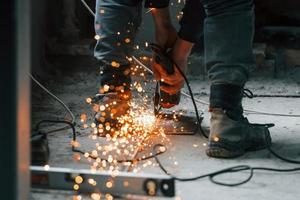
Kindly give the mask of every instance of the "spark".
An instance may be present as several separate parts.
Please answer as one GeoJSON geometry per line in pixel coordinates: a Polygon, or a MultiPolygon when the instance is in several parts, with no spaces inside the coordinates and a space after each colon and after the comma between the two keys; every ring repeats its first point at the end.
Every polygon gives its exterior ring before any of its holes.
{"type": "Polygon", "coordinates": [[[88,183],[93,186],[96,186],[97,184],[97,183],[94,179],[90,178],[89,180],[88,178],[88,183]]]}
{"type": "Polygon", "coordinates": [[[80,176],[76,176],[75,179],[75,183],[77,184],[81,184],[83,182],[83,178],[80,176]]]}
{"type": "Polygon", "coordinates": [[[80,118],[82,123],[86,122],[87,120],[87,115],[85,114],[81,114],[80,118]]]}
{"type": "Polygon", "coordinates": [[[112,188],[113,186],[113,182],[112,181],[108,181],[107,183],[106,181],[106,187],[108,188],[112,188]]]}
{"type": "Polygon", "coordinates": [[[105,196],[106,200],[113,200],[113,196],[110,194],[106,194],[105,196]]]}
{"type": "Polygon", "coordinates": [[[100,35],[96,35],[95,34],[94,39],[98,41],[99,40],[101,39],[100,35]]]}
{"type": "Polygon", "coordinates": [[[214,136],[213,139],[215,142],[219,142],[220,138],[216,136],[214,136]]]}
{"type": "Polygon", "coordinates": [[[86,98],[86,103],[91,104],[92,102],[92,98],[86,98]]]}
{"type": "Polygon", "coordinates": [[[82,196],[78,195],[74,195],[76,196],[73,196],[73,200],[82,200],[82,196]]]}
{"type": "Polygon", "coordinates": [[[116,68],[120,67],[120,64],[118,62],[114,61],[112,61],[111,64],[111,66],[116,68]]]}
{"type": "Polygon", "coordinates": [[[148,13],[149,13],[155,10],[155,8],[150,8],[145,12],[148,13]]]}
{"type": "Polygon", "coordinates": [[[45,165],[44,168],[47,172],[50,168],[50,166],[49,165],[45,165]]]}
{"type": "Polygon", "coordinates": [[[126,38],[125,41],[125,43],[130,43],[131,42],[130,38],[126,38]]]}
{"type": "Polygon", "coordinates": [[[78,184],[74,184],[73,189],[76,191],[80,189],[78,188],[80,188],[78,184]]]}
{"type": "Polygon", "coordinates": [[[92,193],[91,195],[91,199],[94,200],[100,200],[101,198],[101,194],[99,193],[92,193]]]}
{"type": "Polygon", "coordinates": [[[124,187],[128,187],[129,186],[129,182],[128,181],[124,181],[123,184],[124,187]]]}
{"type": "MultiPolygon", "coordinates": [[[[82,156],[83,159],[88,161],[92,172],[108,170],[111,176],[115,177],[119,175],[119,171],[129,167],[136,174],[144,168],[155,166],[152,160],[140,161],[153,154],[145,150],[151,150],[155,144],[154,138],[158,138],[161,143],[168,141],[163,127],[158,127],[157,123],[161,121],[154,115],[152,106],[153,100],[147,85],[153,84],[153,81],[146,78],[145,71],[140,64],[132,64],[128,73],[136,78],[129,86],[133,96],[128,103],[129,109],[126,114],[119,116],[117,115],[120,104],[117,99],[108,103],[103,101],[95,103],[92,98],[87,98],[85,102],[92,107],[92,111],[97,114],[97,123],[95,123],[93,118],[89,119],[94,114],[81,114],[80,119],[82,125],[89,133],[89,138],[95,142],[94,149],[91,149],[82,156]],[[136,159],[136,154],[142,152],[146,152],[140,156],[141,160],[136,159]],[[121,160],[130,160],[134,159],[130,162],[118,162],[121,160]],[[109,120],[114,118],[114,121],[109,120]]],[[[100,94],[105,94],[106,92],[115,91],[125,96],[125,85],[114,87],[111,85],[105,85],[98,89],[100,94]]],[[[73,188],[75,191],[79,189],[81,181],[75,180],[73,188]]],[[[119,68],[120,64],[116,61],[112,61],[106,64],[119,68]]],[[[179,120],[180,113],[174,111],[172,120],[179,120]]],[[[105,184],[107,188],[111,188],[115,184],[109,179],[105,184]]],[[[156,153],[162,153],[167,150],[165,146],[160,146],[156,153]]],[[[89,179],[86,182],[95,187],[97,181],[89,179]]],[[[73,154],[73,158],[77,161],[81,160],[80,154],[73,154]]],[[[148,62],[152,59],[146,56],[141,56],[141,60],[148,62]]],[[[92,199],[98,199],[99,194],[94,192],[92,199]]],[[[130,183],[127,181],[123,182],[124,187],[128,187],[130,183]]],[[[125,43],[131,43],[130,38],[124,38],[125,43]]],[[[105,196],[106,199],[113,199],[111,195],[107,194],[105,196]]],[[[74,147],[81,145],[75,142],[71,142],[74,147]]],[[[126,57],[129,62],[133,61],[131,57],[126,57]]],[[[179,163],[173,160],[175,166],[179,163]]],[[[166,117],[161,113],[160,118],[166,117]]],[[[148,47],[148,41],[144,44],[148,47]]],[[[118,31],[117,35],[122,35],[118,31]]]]}

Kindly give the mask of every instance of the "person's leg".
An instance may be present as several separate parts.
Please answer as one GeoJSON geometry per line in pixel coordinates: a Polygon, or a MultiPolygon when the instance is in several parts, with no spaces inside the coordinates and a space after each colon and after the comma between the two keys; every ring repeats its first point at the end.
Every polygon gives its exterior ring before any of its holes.
{"type": "Polygon", "coordinates": [[[100,39],[97,42],[94,52],[94,56],[98,59],[100,64],[101,86],[109,86],[114,92],[116,87],[123,88],[124,85],[128,90],[130,83],[130,66],[126,56],[132,55],[135,36],[138,28],[141,22],[141,1],[123,0],[97,0],[96,9],[95,30],[100,39]]]}
{"type": "Polygon", "coordinates": [[[252,0],[203,0],[204,8],[205,6],[207,16],[205,20],[204,30],[205,44],[205,58],[210,80],[212,84],[231,84],[243,87],[248,78],[250,68],[254,66],[254,57],[252,51],[252,46],[254,30],[254,6],[252,0]]]}
{"type": "Polygon", "coordinates": [[[211,83],[210,96],[211,121],[209,142],[207,154],[214,157],[233,157],[241,155],[247,150],[251,149],[253,150],[265,147],[264,137],[265,131],[265,127],[258,127],[250,125],[243,115],[242,101],[244,85],[248,79],[249,73],[254,64],[254,58],[252,52],[252,47],[254,28],[254,6],[252,0],[203,0],[202,2],[206,10],[207,15],[204,26],[205,61],[207,66],[209,79],[211,83]]]}
{"type": "Polygon", "coordinates": [[[127,114],[129,110],[129,102],[131,98],[130,83],[131,83],[130,70],[130,64],[126,57],[131,55],[133,51],[135,37],[141,22],[141,1],[125,0],[97,0],[96,8],[95,31],[99,38],[94,51],[94,55],[99,62],[100,72],[100,82],[98,106],[94,106],[95,113],[95,123],[98,125],[102,124],[105,131],[99,130],[99,135],[106,135],[107,133],[113,135],[115,134],[114,130],[119,128],[118,118],[119,118],[127,114]]]}

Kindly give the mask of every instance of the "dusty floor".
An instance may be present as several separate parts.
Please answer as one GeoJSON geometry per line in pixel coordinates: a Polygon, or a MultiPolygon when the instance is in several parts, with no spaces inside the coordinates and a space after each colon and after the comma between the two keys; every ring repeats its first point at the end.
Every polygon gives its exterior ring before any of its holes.
{"type": "MultiPolygon", "coordinates": [[[[212,184],[208,179],[184,183],[176,182],[176,200],[208,199],[228,199],[232,200],[243,199],[270,199],[275,200],[283,199],[294,200],[299,199],[300,193],[300,173],[280,173],[256,172],[252,180],[247,184],[237,187],[225,187],[212,184]]],[[[168,151],[160,157],[164,165],[174,174],[178,176],[193,176],[203,174],[231,166],[245,164],[252,166],[286,168],[295,167],[295,165],[287,164],[275,158],[266,150],[246,154],[238,159],[223,160],[208,158],[205,154],[205,146],[206,140],[198,135],[192,136],[168,136],[169,140],[167,144],[168,151]]],[[[53,63],[59,63],[60,69],[55,72],[48,81],[44,83],[50,90],[65,102],[76,115],[76,122],[80,124],[79,117],[81,113],[89,113],[91,108],[85,104],[85,98],[94,94],[97,88],[97,82],[94,63],[87,58],[68,58],[62,62],[58,59],[53,60],[53,63]]],[[[262,123],[272,122],[277,125],[270,130],[273,138],[273,148],[281,154],[295,159],[300,157],[300,118],[279,117],[259,115],[246,115],[251,122],[262,123]]],[[[300,95],[300,68],[296,68],[287,72],[278,79],[274,79],[271,74],[253,78],[246,86],[256,94],[300,95]]],[[[73,161],[70,145],[71,135],[69,130],[49,134],[51,154],[49,166],[89,169],[90,164],[83,159],[79,161],[73,161]]],[[[42,119],[70,119],[62,107],[39,88],[33,84],[32,104],[33,114],[33,125],[42,119]]],[[[256,98],[243,100],[245,108],[268,112],[291,114],[300,114],[300,98],[256,98]]],[[[208,101],[208,82],[202,78],[191,77],[191,85],[197,98],[208,101]]],[[[63,192],[32,191],[31,196],[32,200],[72,199],[72,194],[63,192]]],[[[81,144],[81,148],[88,151],[94,145],[89,137],[89,132],[84,130],[78,125],[77,129],[79,135],[78,139],[81,144]]],[[[189,99],[183,98],[180,108],[186,110],[188,115],[194,115],[192,104],[189,99]]],[[[240,174],[225,175],[222,180],[234,181],[246,175],[246,171],[240,174]]],[[[209,127],[209,117],[206,106],[199,105],[199,109],[205,111],[203,127],[209,127]]],[[[143,168],[141,163],[141,172],[164,173],[157,167],[151,167],[143,168]]],[[[88,195],[82,199],[90,199],[88,195]]]]}

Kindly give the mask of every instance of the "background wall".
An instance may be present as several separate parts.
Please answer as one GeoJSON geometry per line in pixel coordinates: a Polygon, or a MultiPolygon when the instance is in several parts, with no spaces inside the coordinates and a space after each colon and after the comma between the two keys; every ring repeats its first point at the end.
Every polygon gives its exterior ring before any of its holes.
{"type": "MultiPolygon", "coordinates": [[[[80,0],[33,0],[33,28],[32,26],[33,32],[33,71],[40,75],[45,71],[47,71],[48,61],[46,58],[49,52],[53,53],[53,50],[56,45],[77,45],[76,49],[83,45],[91,51],[94,45],[91,41],[93,41],[94,33],[93,23],[94,19],[82,5],[80,0]],[[90,39],[89,44],[84,40],[90,39]]],[[[263,41],[264,39],[260,34],[263,27],[268,26],[287,26],[300,27],[300,0],[285,0],[283,4],[281,0],[255,0],[256,4],[256,41],[263,41]]],[[[153,41],[153,24],[151,14],[143,10],[143,22],[136,40],[137,44],[143,45],[147,41],[153,41]]],[[[178,29],[178,21],[177,17],[178,13],[184,5],[183,0],[172,0],[170,8],[172,15],[172,20],[178,29]]],[[[95,6],[95,0],[85,0],[93,9],[95,6]]],[[[202,50],[201,40],[197,50],[202,50]]]]}

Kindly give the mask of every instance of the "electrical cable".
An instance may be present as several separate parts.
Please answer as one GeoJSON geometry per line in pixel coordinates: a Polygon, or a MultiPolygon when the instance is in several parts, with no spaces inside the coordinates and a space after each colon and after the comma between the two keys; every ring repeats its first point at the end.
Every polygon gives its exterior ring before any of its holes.
{"type": "MultiPolygon", "coordinates": [[[[163,165],[159,159],[158,156],[155,156],[155,159],[158,164],[160,168],[165,174],[170,176],[176,180],[181,182],[194,181],[208,177],[210,181],[214,183],[219,185],[232,187],[237,186],[244,184],[248,182],[252,179],[254,175],[254,171],[269,171],[281,173],[294,172],[300,171],[300,167],[294,168],[280,169],[280,168],[258,167],[252,167],[248,165],[239,165],[223,169],[210,173],[188,178],[178,177],[170,173],[163,165]],[[249,176],[245,179],[239,182],[234,183],[230,183],[218,181],[215,178],[220,175],[224,175],[224,174],[241,172],[244,171],[249,171],[249,176]]],[[[300,161],[296,160],[289,159],[282,156],[275,152],[270,146],[271,145],[266,139],[267,148],[272,155],[279,159],[288,163],[296,164],[300,164],[300,161]]],[[[162,145],[158,144],[153,147],[153,152],[157,152],[156,149],[162,145]]],[[[270,133],[265,133],[268,134],[270,133]]]]}
{"type": "MultiPolygon", "coordinates": [[[[160,152],[156,153],[157,147],[161,147],[164,145],[158,144],[153,147],[153,157],[156,161],[161,169],[168,175],[179,181],[192,181],[204,178],[209,176],[209,180],[216,184],[226,186],[232,186],[230,187],[241,185],[249,182],[252,178],[254,174],[254,170],[258,170],[278,172],[291,172],[300,171],[300,167],[298,168],[282,169],[275,168],[257,167],[253,167],[246,165],[240,165],[224,169],[214,172],[195,177],[187,178],[180,178],[175,176],[168,172],[166,168],[162,164],[159,159],[158,156],[160,152]],[[214,180],[219,175],[229,173],[235,173],[247,170],[251,171],[248,178],[240,182],[234,183],[226,183],[214,180]]],[[[286,158],[278,154],[273,150],[272,150],[270,146],[271,145],[266,139],[267,148],[271,154],[279,159],[289,163],[300,164],[300,161],[298,161],[286,158]]],[[[245,110],[252,114],[272,115],[275,116],[300,117],[300,115],[290,115],[274,113],[269,113],[250,110],[245,110]]],[[[198,111],[196,104],[196,99],[194,99],[192,91],[190,87],[188,87],[195,109],[197,115],[198,111]]],[[[188,81],[186,77],[179,67],[175,63],[175,65],[181,74],[184,78],[187,84],[188,85],[188,81]]],[[[84,0],[81,1],[94,17],[95,15],[89,7],[84,0]]],[[[76,140],[76,134],[74,125],[68,122],[68,125],[72,126],[73,134],[73,140],[75,135],[76,140]]],[[[147,67],[141,63],[141,64],[146,70],[147,67]]],[[[208,105],[208,102],[204,102],[205,105],[208,105]]],[[[75,146],[71,148],[75,151],[75,146]]],[[[133,59],[138,60],[134,56],[133,59]]],[[[83,153],[79,149],[78,152],[83,153]]]]}
{"type": "MultiPolygon", "coordinates": [[[[244,184],[248,182],[252,179],[255,170],[265,171],[282,172],[291,172],[300,171],[300,168],[280,169],[276,168],[258,167],[252,167],[248,165],[240,165],[227,168],[221,170],[206,174],[194,177],[182,178],[171,174],[163,165],[159,159],[158,156],[167,151],[165,146],[161,144],[157,144],[153,146],[152,155],[145,157],[138,158],[131,160],[117,160],[118,163],[133,163],[142,161],[154,158],[158,164],[158,165],[163,172],[178,181],[185,182],[194,181],[208,177],[210,181],[216,184],[224,186],[231,186],[229,187],[238,186],[244,184]],[[245,171],[249,170],[249,176],[244,180],[239,182],[233,183],[226,183],[215,180],[217,176],[229,173],[235,173],[245,171]],[[162,151],[155,151],[158,147],[162,147],[165,149],[162,151]]],[[[40,125],[44,123],[59,123],[66,124],[71,127],[72,131],[72,138],[75,143],[77,141],[75,125],[70,122],[66,121],[54,120],[42,120],[37,124],[35,128],[37,131],[40,129],[40,125]]],[[[300,161],[293,160],[285,158],[274,151],[270,148],[270,144],[267,142],[267,148],[271,153],[271,154],[280,159],[284,161],[289,163],[300,164],[300,161]]],[[[83,155],[87,153],[79,149],[72,145],[72,151],[83,155]]],[[[89,154],[90,159],[96,159],[99,157],[95,157],[89,154]]],[[[102,158],[100,159],[108,161],[107,159],[102,158]]]]}
{"type": "Polygon", "coordinates": [[[204,131],[202,128],[201,123],[202,120],[200,118],[200,114],[199,116],[198,110],[194,97],[193,93],[188,80],[184,73],[178,65],[173,61],[172,61],[175,66],[180,73],[182,77],[183,77],[186,83],[186,85],[190,94],[191,98],[194,108],[198,124],[199,129],[202,135],[206,138],[208,138],[208,136],[204,131]]]}
{"type": "MultiPolygon", "coordinates": [[[[196,103],[194,97],[193,93],[188,80],[184,73],[174,60],[173,60],[170,58],[169,58],[171,63],[172,63],[179,72],[182,77],[183,77],[188,89],[192,102],[192,103],[194,107],[195,115],[196,113],[197,124],[201,134],[206,138],[208,138],[208,136],[204,131],[201,126],[201,122],[202,120],[200,117],[196,103]]],[[[164,54],[164,57],[169,57],[159,45],[152,43],[151,42],[150,46],[153,52],[157,51],[161,53],[159,54],[164,54]]],[[[158,88],[159,84],[156,84],[156,89],[155,93],[158,93],[158,88]]],[[[155,100],[157,99],[153,100],[158,102],[160,100],[155,100]]],[[[156,114],[158,111],[155,111],[155,115],[156,114]]],[[[154,104],[156,104],[155,101],[154,104]]],[[[159,95],[154,95],[157,96],[159,95]]]]}
{"type": "MultiPolygon", "coordinates": [[[[273,116],[288,117],[296,117],[296,118],[300,117],[300,115],[296,114],[292,114],[274,113],[258,111],[249,109],[244,109],[244,110],[246,114],[259,115],[273,116]]],[[[134,56],[132,56],[133,60],[139,64],[141,66],[148,72],[153,75],[153,73],[151,69],[150,69],[144,64],[140,61],[134,56]]],[[[194,97],[195,102],[204,105],[209,106],[209,103],[205,101],[195,98],[194,97]]],[[[186,97],[191,98],[191,96],[186,93],[182,91],[181,90],[181,94],[186,97]]],[[[252,96],[255,97],[255,95],[252,96]]]]}
{"type": "MultiPolygon", "coordinates": [[[[41,123],[42,124],[47,123],[66,124],[72,129],[72,138],[73,142],[77,142],[77,138],[75,125],[72,123],[67,121],[59,120],[43,120],[39,122],[38,122],[35,128],[36,131],[39,131],[41,123]]],[[[141,161],[144,161],[149,159],[154,158],[159,155],[165,152],[159,152],[152,155],[146,156],[144,156],[139,158],[124,160],[117,160],[118,163],[133,163],[141,161]]],[[[83,151],[73,145],[72,146],[72,151],[76,153],[81,153],[79,154],[85,155],[86,152],[83,151]]],[[[89,158],[96,160],[98,157],[92,156],[89,152],[89,158]]],[[[108,161],[107,159],[101,158],[99,159],[103,160],[108,161]]]]}
{"type": "Polygon", "coordinates": [[[254,94],[253,97],[255,98],[259,97],[260,98],[300,98],[300,95],[287,95],[271,94],[254,94]]]}
{"type": "Polygon", "coordinates": [[[42,89],[49,95],[61,104],[67,111],[71,117],[71,123],[74,124],[75,122],[75,115],[73,113],[65,103],[59,98],[51,92],[36,79],[34,77],[32,74],[28,74],[31,79],[42,89]]]}
{"type": "MultiPolygon", "coordinates": [[[[176,180],[181,182],[194,181],[208,177],[210,181],[216,184],[224,186],[228,186],[232,187],[237,186],[244,184],[248,182],[254,177],[254,170],[280,172],[278,173],[291,172],[300,171],[300,167],[298,168],[282,169],[275,168],[259,167],[252,167],[248,165],[240,165],[227,168],[221,170],[206,174],[194,177],[190,177],[186,178],[174,176],[165,168],[159,159],[158,156],[167,151],[165,146],[160,144],[156,144],[153,148],[153,152],[150,156],[138,158],[131,160],[117,160],[118,163],[133,163],[142,161],[154,158],[158,164],[158,165],[162,171],[176,180]],[[246,179],[239,182],[233,183],[226,183],[219,181],[215,180],[216,177],[223,174],[232,173],[242,172],[243,171],[249,171],[249,175],[246,179]],[[164,147],[165,149],[164,151],[154,151],[159,147],[164,147]]],[[[71,127],[72,131],[72,137],[74,142],[77,142],[76,132],[74,123],[68,121],[52,120],[42,120],[36,125],[35,130],[39,130],[41,124],[46,123],[57,123],[66,124],[71,127]]],[[[300,164],[300,161],[289,159],[282,156],[278,154],[271,148],[269,143],[267,143],[267,148],[270,152],[273,155],[279,159],[289,163],[300,164]]],[[[72,145],[72,152],[83,154],[87,153],[79,149],[72,145]]],[[[53,97],[59,98],[54,95],[47,89],[43,86],[42,88],[46,90],[49,95],[52,94],[51,96],[53,97]]],[[[99,157],[95,157],[89,154],[90,159],[96,159],[99,157]]],[[[66,110],[71,110],[59,99],[68,109],[66,110]]],[[[100,159],[108,161],[107,159],[102,158],[100,159]]]]}
{"type": "MultiPolygon", "coordinates": [[[[183,77],[189,92],[192,102],[196,116],[197,121],[200,132],[205,138],[208,138],[208,136],[204,131],[201,126],[201,121],[202,121],[200,117],[199,113],[194,97],[193,93],[188,80],[185,74],[177,64],[175,61],[170,58],[169,58],[171,62],[179,72],[182,77],[183,77]]],[[[162,53],[164,52],[159,45],[151,43],[150,46],[153,48],[157,49],[162,53]]],[[[167,53],[165,56],[168,57],[167,53]]]]}
{"type": "MultiPolygon", "coordinates": [[[[194,177],[187,178],[183,178],[177,177],[168,172],[166,168],[164,167],[156,155],[155,159],[159,166],[162,171],[176,180],[184,182],[189,181],[193,181],[208,177],[210,181],[216,184],[224,186],[231,186],[229,187],[238,186],[244,184],[250,181],[252,178],[254,174],[254,170],[274,171],[277,172],[285,172],[300,171],[300,168],[284,169],[268,168],[256,167],[252,167],[248,165],[240,165],[227,168],[214,172],[194,177]],[[215,176],[216,177],[223,174],[230,173],[234,173],[243,171],[247,170],[251,171],[249,175],[246,179],[239,182],[233,183],[227,183],[215,180],[215,176]]],[[[199,122],[199,116],[197,112],[198,109],[196,103],[194,99],[194,96],[187,78],[179,66],[172,60],[171,60],[174,65],[180,73],[181,75],[184,79],[189,91],[194,107],[196,114],[197,119],[199,122]]],[[[272,150],[270,146],[271,144],[265,139],[266,140],[267,148],[271,153],[271,154],[280,159],[286,162],[296,164],[300,164],[300,161],[292,160],[279,155],[273,150],[272,150]]],[[[244,89],[244,95],[249,98],[253,98],[253,93],[248,89],[244,89]]],[[[267,134],[270,134],[268,130],[270,124],[266,124],[267,131],[265,134],[267,139],[267,134]]],[[[153,147],[153,153],[155,153],[156,148],[161,146],[162,145],[158,144],[153,147]]],[[[206,137],[208,137],[207,136],[202,129],[199,130],[202,130],[202,135],[206,137]]],[[[201,128],[201,125],[198,126],[201,128]]]]}
{"type": "MultiPolygon", "coordinates": [[[[132,56],[133,60],[141,66],[148,72],[152,75],[154,75],[154,74],[151,69],[150,69],[145,65],[138,59],[134,56],[132,56]]],[[[198,99],[195,98],[194,100],[196,100],[194,101],[200,104],[207,105],[208,107],[209,103],[208,102],[198,99]]],[[[190,95],[183,91],[181,91],[181,94],[186,97],[191,98],[191,96],[190,95]]]]}
{"type": "MultiPolygon", "coordinates": [[[[264,112],[247,109],[244,109],[245,113],[250,114],[272,116],[289,117],[300,117],[300,115],[293,115],[289,114],[275,113],[264,112]]],[[[141,62],[134,56],[131,56],[135,61],[147,71],[151,74],[153,74],[152,70],[150,69],[141,62]]],[[[82,3],[93,17],[95,17],[95,12],[93,12],[93,11],[85,1],[86,0],[80,0],[82,3]]],[[[198,99],[194,98],[194,101],[201,104],[205,105],[209,105],[209,103],[205,101],[198,99]]],[[[182,91],[181,90],[181,94],[184,96],[189,97],[187,98],[192,98],[191,96],[186,93],[182,91]]]]}
{"type": "MultiPolygon", "coordinates": [[[[29,74],[30,78],[42,89],[49,95],[57,101],[67,110],[70,115],[72,119],[72,121],[71,122],[67,121],[57,120],[43,120],[37,123],[35,129],[37,132],[40,128],[40,125],[44,123],[52,123],[67,124],[67,127],[65,127],[47,132],[47,134],[52,132],[56,132],[61,130],[65,130],[69,127],[72,129],[73,141],[77,141],[76,137],[75,124],[75,116],[73,113],[65,103],[55,95],[51,92],[44,86],[38,81],[34,78],[32,74],[29,74]]],[[[142,161],[154,158],[155,155],[151,155],[146,157],[138,158],[130,160],[117,160],[118,163],[130,162],[130,163],[142,161]]],[[[81,150],[72,146],[72,151],[75,152],[80,153],[84,155],[86,153],[81,150]]],[[[98,159],[96,158],[89,154],[89,157],[93,159],[98,159]]],[[[39,133],[32,135],[31,137],[35,136],[39,133]]],[[[104,160],[108,161],[109,160],[103,159],[100,160],[104,160]]]]}

